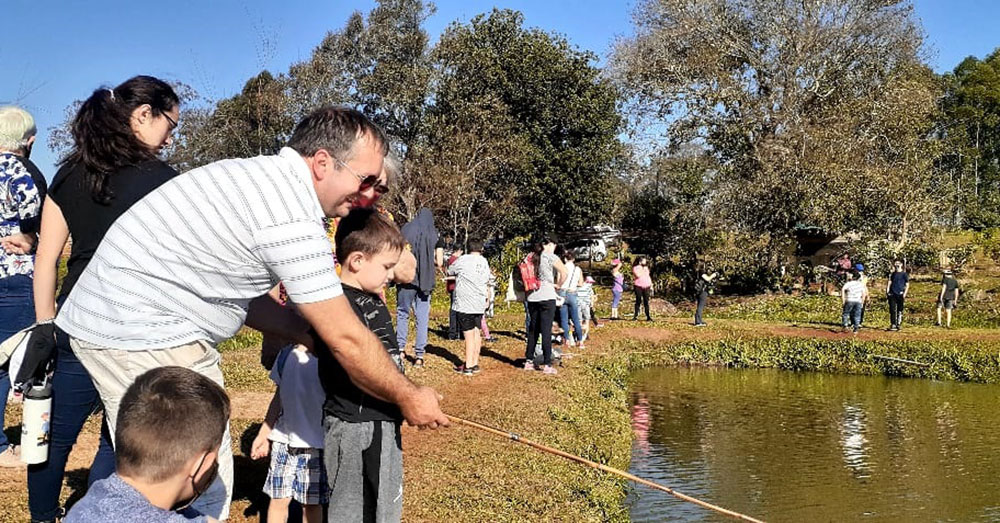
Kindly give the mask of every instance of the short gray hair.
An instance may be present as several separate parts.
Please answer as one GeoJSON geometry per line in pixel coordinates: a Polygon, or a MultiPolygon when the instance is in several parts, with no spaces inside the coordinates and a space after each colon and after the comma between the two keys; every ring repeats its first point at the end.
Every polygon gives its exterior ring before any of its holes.
{"type": "Polygon", "coordinates": [[[30,113],[19,107],[13,106],[0,107],[0,150],[13,152],[23,150],[27,147],[30,140],[37,132],[34,120],[30,113]]]}

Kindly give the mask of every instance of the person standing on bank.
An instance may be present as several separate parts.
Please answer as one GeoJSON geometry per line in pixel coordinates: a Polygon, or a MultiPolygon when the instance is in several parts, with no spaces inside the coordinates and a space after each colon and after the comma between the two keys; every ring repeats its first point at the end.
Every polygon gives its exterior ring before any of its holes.
{"type": "Polygon", "coordinates": [[[557,292],[556,288],[563,283],[568,276],[566,268],[555,253],[557,244],[553,238],[543,238],[535,241],[530,259],[540,285],[538,289],[528,292],[526,301],[529,318],[524,368],[526,370],[535,370],[534,358],[536,345],[540,335],[542,355],[542,370],[545,374],[554,375],[558,373],[552,365],[552,325],[555,317],[557,292]]]}
{"type": "Polygon", "coordinates": [[[698,271],[699,276],[695,284],[695,290],[697,297],[697,304],[694,321],[695,326],[704,326],[708,325],[703,320],[703,313],[708,300],[709,295],[713,293],[716,280],[718,276],[717,271],[707,275],[707,270],[703,268],[698,271]]]}
{"type": "MultiPolygon", "coordinates": [[[[72,123],[73,148],[62,161],[50,187],[48,200],[43,209],[34,283],[34,310],[37,323],[17,381],[23,382],[44,373],[50,359],[54,360],[52,414],[48,462],[28,467],[29,510],[33,521],[52,521],[61,515],[59,502],[67,459],[87,418],[100,407],[101,401],[90,375],[71,348],[66,332],[52,324],[57,311],[71,293],[111,225],[140,199],[176,176],[177,172],[157,158],[162,148],[170,144],[179,116],[179,98],[168,84],[151,76],[136,76],[112,89],[98,89],[82,104],[72,123]],[[56,297],[58,260],[71,236],[73,240],[67,266],[67,274],[56,297]]],[[[101,441],[89,473],[89,483],[104,479],[114,472],[114,458],[107,424],[102,422],[101,441]]]]}
{"type": "Polygon", "coordinates": [[[937,326],[942,326],[942,309],[946,314],[946,327],[951,328],[952,312],[957,304],[961,292],[958,281],[950,268],[943,271],[943,277],[941,281],[941,287],[937,304],[937,326]]]}
{"type": "Polygon", "coordinates": [[[635,295],[635,303],[633,321],[638,319],[640,308],[640,304],[643,306],[647,321],[653,321],[650,314],[649,300],[652,286],[652,282],[646,256],[640,256],[633,267],[633,283],[635,295]]]}
{"type": "MultiPolygon", "coordinates": [[[[383,160],[388,146],[383,131],[357,110],[327,106],[310,113],[296,127],[287,146],[273,156],[218,161],[183,174],[155,190],[121,216],[110,229],[60,312],[55,322],[70,335],[70,345],[91,374],[112,424],[124,391],[138,375],[151,368],[172,365],[188,367],[222,385],[221,357],[215,345],[236,334],[243,325],[312,347],[326,345],[356,385],[375,396],[398,405],[409,424],[430,429],[450,424],[438,405],[440,397],[432,388],[415,385],[399,372],[378,338],[359,321],[342,291],[322,218],[344,216],[384,186],[383,160]],[[280,281],[299,314],[281,306],[267,293],[280,281]]],[[[219,478],[193,507],[201,513],[224,520],[228,515],[233,479],[231,443],[227,434],[219,450],[219,478]]]]}
{"type": "Polygon", "coordinates": [[[886,290],[890,316],[890,331],[898,331],[901,329],[904,307],[904,301],[908,293],[909,285],[909,274],[904,269],[902,260],[894,260],[894,271],[889,275],[886,290]]]}
{"type": "MultiPolygon", "coordinates": [[[[0,342],[32,324],[34,255],[30,252],[36,237],[29,224],[37,222],[41,212],[42,198],[30,172],[17,154],[29,150],[35,138],[36,129],[32,116],[21,109],[6,107],[0,109],[0,188],[0,238],[4,238],[4,248],[0,250],[0,342]]],[[[24,468],[18,454],[3,432],[5,418],[4,414],[11,385],[15,377],[9,375],[5,368],[0,370],[0,467],[24,468]]]]}
{"type": "Polygon", "coordinates": [[[429,209],[421,208],[414,219],[402,227],[402,234],[406,239],[416,260],[416,277],[411,282],[397,286],[396,334],[398,347],[405,352],[411,309],[415,318],[415,354],[414,367],[423,367],[428,335],[431,296],[436,280],[435,248],[438,242],[438,232],[434,225],[433,215],[429,209]]]}
{"type": "Polygon", "coordinates": [[[861,317],[863,304],[868,299],[868,290],[864,283],[860,280],[857,273],[849,270],[846,274],[847,281],[842,288],[841,294],[843,306],[842,311],[842,325],[845,332],[850,326],[855,334],[859,331],[861,324],[861,317]]]}

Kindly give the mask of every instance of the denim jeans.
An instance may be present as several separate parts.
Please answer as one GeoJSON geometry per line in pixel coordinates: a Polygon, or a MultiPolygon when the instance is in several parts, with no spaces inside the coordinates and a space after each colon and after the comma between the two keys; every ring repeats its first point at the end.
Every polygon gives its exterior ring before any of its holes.
{"type": "MultiPolygon", "coordinates": [[[[33,292],[33,281],[31,277],[26,275],[14,275],[0,279],[0,342],[34,323],[33,292]]],[[[8,376],[6,369],[0,371],[0,452],[6,451],[9,445],[8,438],[3,431],[5,419],[5,411],[12,378],[8,376]]]]}
{"type": "MultiPolygon", "coordinates": [[[[56,368],[52,379],[53,389],[49,454],[47,462],[28,466],[27,477],[30,513],[32,520],[43,521],[53,520],[61,514],[59,501],[68,457],[88,417],[101,407],[100,399],[89,374],[69,347],[68,335],[60,329],[56,329],[56,368]]],[[[102,426],[99,446],[89,472],[88,486],[111,475],[115,468],[115,459],[110,435],[102,412],[102,426]]]]}
{"type": "Polygon", "coordinates": [[[563,331],[563,336],[567,341],[574,340],[579,341],[582,337],[583,332],[580,321],[579,308],[577,300],[577,296],[575,292],[571,292],[559,291],[559,295],[564,297],[565,301],[559,312],[560,316],[560,325],[563,331]],[[572,322],[574,337],[570,338],[569,333],[570,320],[572,322]]]}
{"type": "Polygon", "coordinates": [[[702,317],[704,309],[707,303],[708,295],[707,293],[700,293],[697,300],[697,304],[695,316],[695,324],[703,324],[703,317],[702,317]]]}
{"type": "Polygon", "coordinates": [[[855,331],[859,329],[861,324],[861,317],[863,308],[863,304],[860,302],[855,302],[849,301],[844,303],[842,315],[842,324],[845,328],[851,325],[855,331]]]}
{"type": "Polygon", "coordinates": [[[416,337],[415,348],[415,354],[417,358],[423,358],[428,340],[428,333],[430,308],[430,294],[426,294],[417,288],[406,286],[400,286],[397,290],[397,342],[400,349],[405,350],[408,333],[410,313],[411,309],[415,318],[416,337]]]}

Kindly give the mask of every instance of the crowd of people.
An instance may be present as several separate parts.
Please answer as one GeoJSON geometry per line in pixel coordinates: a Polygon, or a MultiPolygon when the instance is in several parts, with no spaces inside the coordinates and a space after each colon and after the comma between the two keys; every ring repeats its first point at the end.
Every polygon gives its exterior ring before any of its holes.
{"type": "MultiPolygon", "coordinates": [[[[859,263],[844,271],[845,282],[842,286],[840,293],[842,305],[841,323],[843,330],[857,332],[863,327],[865,312],[872,300],[869,288],[869,280],[863,264],[859,263]]],[[[902,329],[905,303],[910,287],[910,278],[902,260],[894,260],[892,272],[887,276],[885,293],[889,311],[890,323],[889,331],[898,331],[902,329]]],[[[961,291],[959,283],[952,269],[946,267],[942,272],[941,286],[936,296],[937,326],[951,327],[953,311],[957,304],[961,291]],[[941,322],[944,314],[944,323],[941,322]]]]}

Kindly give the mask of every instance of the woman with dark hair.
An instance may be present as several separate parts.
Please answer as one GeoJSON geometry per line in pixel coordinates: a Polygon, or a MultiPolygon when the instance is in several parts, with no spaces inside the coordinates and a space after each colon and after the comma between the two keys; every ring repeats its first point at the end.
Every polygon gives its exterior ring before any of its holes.
{"type": "Polygon", "coordinates": [[[633,283],[635,294],[635,303],[633,321],[638,319],[641,304],[643,306],[647,321],[652,321],[649,305],[649,300],[652,284],[647,258],[644,256],[640,256],[633,267],[633,283]]]}
{"type": "Polygon", "coordinates": [[[534,357],[538,336],[541,335],[542,345],[542,371],[546,374],[558,374],[552,366],[552,334],[551,329],[556,310],[556,287],[562,284],[567,276],[566,268],[555,253],[556,243],[551,237],[534,241],[531,259],[540,285],[538,289],[528,292],[527,299],[529,322],[524,370],[535,370],[534,357]]]}
{"type": "MultiPolygon", "coordinates": [[[[73,148],[62,161],[50,187],[48,200],[43,208],[34,282],[36,327],[32,332],[28,350],[17,381],[21,384],[43,375],[50,362],[54,365],[49,461],[28,468],[29,506],[32,521],[53,521],[61,516],[59,500],[67,458],[86,419],[100,407],[100,398],[89,375],[70,348],[68,336],[53,324],[57,308],[67,297],[106,233],[116,219],[140,199],[177,175],[176,171],[157,158],[161,150],[170,143],[179,118],[179,98],[167,83],[149,76],[136,76],[116,87],[98,89],[83,103],[72,123],[73,148]],[[56,298],[58,260],[70,236],[73,240],[67,265],[68,271],[56,298]]],[[[104,478],[114,472],[114,457],[106,425],[102,425],[101,444],[90,471],[89,484],[104,478]]]]}

